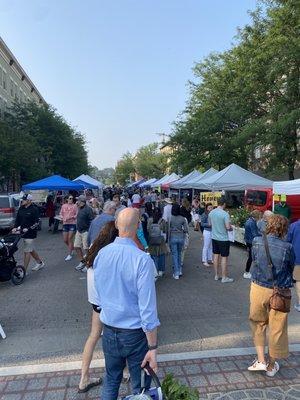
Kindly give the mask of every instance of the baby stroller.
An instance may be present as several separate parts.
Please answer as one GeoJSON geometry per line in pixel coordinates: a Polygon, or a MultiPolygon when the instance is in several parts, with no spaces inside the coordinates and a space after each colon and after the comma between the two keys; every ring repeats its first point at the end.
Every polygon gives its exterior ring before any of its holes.
{"type": "Polygon", "coordinates": [[[17,265],[14,255],[18,249],[18,243],[22,236],[19,232],[15,234],[10,234],[6,236],[2,239],[0,239],[0,282],[3,282],[11,280],[14,285],[20,285],[24,280],[26,276],[26,271],[24,267],[20,265],[17,265]]]}

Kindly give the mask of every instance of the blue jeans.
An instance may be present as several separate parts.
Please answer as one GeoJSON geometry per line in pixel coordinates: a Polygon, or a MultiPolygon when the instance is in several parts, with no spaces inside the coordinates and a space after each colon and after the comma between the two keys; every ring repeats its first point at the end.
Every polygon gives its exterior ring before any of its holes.
{"type": "Polygon", "coordinates": [[[160,254],[162,255],[153,255],[151,256],[154,262],[158,272],[159,271],[165,272],[165,254],[160,254]]]}
{"type": "Polygon", "coordinates": [[[171,234],[170,243],[170,248],[172,257],[173,265],[173,272],[175,276],[179,276],[180,275],[182,271],[181,262],[181,255],[183,250],[184,244],[184,238],[181,236],[172,236],[171,234]]]}
{"type": "MultiPolygon", "coordinates": [[[[106,370],[106,374],[102,393],[101,400],[117,400],[119,389],[123,375],[123,370],[126,365],[126,360],[130,373],[132,390],[133,394],[139,394],[141,390],[141,364],[148,350],[147,338],[142,329],[138,330],[125,330],[127,331],[115,330],[104,326],[103,331],[102,345],[105,359],[106,370]]],[[[151,381],[151,377],[147,376],[146,379],[146,387],[149,388],[151,381]]]]}

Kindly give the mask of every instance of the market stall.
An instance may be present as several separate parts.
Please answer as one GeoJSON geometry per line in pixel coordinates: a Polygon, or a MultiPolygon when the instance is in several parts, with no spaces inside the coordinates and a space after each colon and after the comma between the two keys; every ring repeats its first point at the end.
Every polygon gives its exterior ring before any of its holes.
{"type": "Polygon", "coordinates": [[[175,181],[170,184],[170,188],[176,189],[180,189],[187,188],[187,189],[191,188],[190,183],[197,179],[198,179],[203,176],[203,174],[196,170],[193,170],[193,171],[179,179],[175,181]]]}
{"type": "Polygon", "coordinates": [[[177,174],[173,173],[171,174],[170,174],[168,178],[162,183],[160,185],[162,190],[166,191],[169,190],[170,184],[176,181],[180,178],[177,174]]]}
{"type": "Polygon", "coordinates": [[[139,187],[142,188],[150,188],[153,183],[157,181],[157,179],[156,178],[152,178],[150,179],[149,179],[146,181],[139,184],[139,187]]]}
{"type": "Polygon", "coordinates": [[[198,189],[215,191],[219,190],[230,191],[243,191],[250,187],[273,187],[273,181],[262,177],[241,167],[236,164],[232,163],[227,167],[209,177],[200,180],[196,188],[198,189]]]}
{"type": "Polygon", "coordinates": [[[289,207],[290,207],[291,211],[291,220],[294,221],[300,219],[300,178],[295,180],[276,182],[273,183],[273,210],[275,204],[279,202],[286,202],[289,207]]]}
{"type": "Polygon", "coordinates": [[[211,167],[206,171],[199,177],[198,177],[191,179],[188,183],[192,189],[199,189],[199,183],[200,185],[202,181],[212,176],[218,172],[217,170],[211,167]]]}
{"type": "Polygon", "coordinates": [[[23,191],[36,190],[62,191],[63,190],[72,191],[77,191],[84,190],[84,186],[80,183],[75,182],[63,177],[59,175],[53,175],[46,178],[33,182],[23,185],[22,188],[23,191]]]}
{"type": "Polygon", "coordinates": [[[102,190],[104,188],[104,184],[101,182],[97,180],[86,174],[83,174],[74,179],[74,182],[78,181],[82,181],[83,182],[88,183],[95,186],[99,189],[102,190]]]}

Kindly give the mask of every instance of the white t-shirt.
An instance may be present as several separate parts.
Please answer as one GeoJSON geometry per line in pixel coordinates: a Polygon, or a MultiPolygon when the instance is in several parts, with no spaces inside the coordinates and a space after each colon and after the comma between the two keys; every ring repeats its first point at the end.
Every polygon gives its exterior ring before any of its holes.
{"type": "Polygon", "coordinates": [[[92,267],[91,267],[87,269],[87,285],[88,299],[89,303],[96,305],[99,305],[100,303],[95,287],[94,278],[94,271],[92,267]]]}
{"type": "Polygon", "coordinates": [[[162,219],[166,221],[167,222],[169,221],[171,217],[172,205],[173,204],[168,204],[164,207],[163,211],[163,215],[162,219]]]}
{"type": "Polygon", "coordinates": [[[134,194],[132,197],[132,203],[135,204],[139,204],[141,200],[141,198],[139,194],[134,194]]]}

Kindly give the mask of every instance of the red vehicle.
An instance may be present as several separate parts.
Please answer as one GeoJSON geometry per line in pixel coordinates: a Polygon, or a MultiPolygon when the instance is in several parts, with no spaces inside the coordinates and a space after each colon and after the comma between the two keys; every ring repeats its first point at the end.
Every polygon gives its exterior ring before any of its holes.
{"type": "MultiPolygon", "coordinates": [[[[252,188],[245,191],[245,206],[246,206],[252,209],[257,209],[263,212],[266,210],[273,210],[273,188],[252,188]]],[[[287,195],[286,200],[287,205],[291,208],[292,215],[290,220],[293,221],[300,219],[300,192],[299,194],[287,195]]],[[[275,204],[279,201],[275,201],[274,205],[275,204]]]]}

